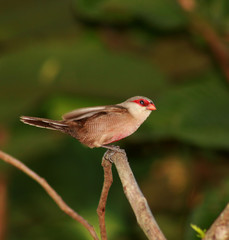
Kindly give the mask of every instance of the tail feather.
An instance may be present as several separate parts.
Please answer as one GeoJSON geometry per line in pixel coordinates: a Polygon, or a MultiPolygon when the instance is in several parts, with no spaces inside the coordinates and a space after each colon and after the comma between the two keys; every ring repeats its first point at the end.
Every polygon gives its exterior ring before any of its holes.
{"type": "Polygon", "coordinates": [[[53,130],[57,130],[61,131],[66,132],[66,130],[70,127],[67,124],[62,121],[51,120],[49,119],[35,117],[21,116],[20,119],[23,123],[34,126],[42,128],[45,128],[53,130]]]}

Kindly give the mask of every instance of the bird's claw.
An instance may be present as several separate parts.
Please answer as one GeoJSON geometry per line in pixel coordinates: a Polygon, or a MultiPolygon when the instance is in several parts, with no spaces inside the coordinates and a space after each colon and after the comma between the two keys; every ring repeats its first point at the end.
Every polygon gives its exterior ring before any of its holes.
{"type": "Polygon", "coordinates": [[[113,145],[106,145],[102,147],[109,149],[108,150],[104,155],[104,158],[112,163],[113,163],[112,156],[118,152],[119,153],[126,155],[126,154],[125,150],[120,148],[119,146],[113,145]]]}
{"type": "Polygon", "coordinates": [[[107,150],[109,151],[106,151],[103,157],[103,158],[111,163],[113,163],[112,157],[115,153],[115,152],[111,150],[107,150]]]}

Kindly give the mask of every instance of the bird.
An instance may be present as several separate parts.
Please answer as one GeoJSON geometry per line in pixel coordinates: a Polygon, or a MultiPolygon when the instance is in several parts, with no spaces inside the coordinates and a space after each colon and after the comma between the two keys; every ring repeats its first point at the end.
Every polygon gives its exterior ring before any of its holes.
{"type": "Polygon", "coordinates": [[[45,128],[62,132],[72,136],[84,145],[88,146],[90,148],[101,147],[113,150],[117,150],[116,146],[110,144],[120,140],[134,133],[147,118],[153,110],[156,110],[155,104],[149,98],[141,96],[136,96],[130,98],[123,102],[115,105],[97,106],[82,108],[77,109],[63,115],[61,120],[53,120],[44,118],[25,116],[21,116],[20,119],[23,123],[42,128],[45,128]]]}

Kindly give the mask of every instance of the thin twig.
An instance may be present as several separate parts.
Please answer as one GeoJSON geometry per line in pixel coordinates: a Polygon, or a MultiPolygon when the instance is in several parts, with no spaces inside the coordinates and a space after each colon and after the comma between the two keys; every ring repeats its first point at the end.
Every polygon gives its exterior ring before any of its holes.
{"type": "Polygon", "coordinates": [[[112,163],[109,161],[105,159],[105,158],[106,152],[102,160],[102,164],[104,172],[104,181],[100,199],[97,210],[97,213],[99,218],[99,222],[101,238],[103,240],[107,240],[107,236],[105,222],[105,210],[108,194],[113,181],[112,168],[112,163]]]}
{"type": "Polygon", "coordinates": [[[99,239],[95,231],[93,226],[89,224],[86,220],[67,205],[63,200],[57,193],[48,183],[44,178],[42,178],[37,174],[21,162],[13,157],[1,151],[0,152],[0,159],[14,166],[29,176],[42,186],[43,188],[48,194],[56,203],[60,208],[63,211],[75,220],[79,222],[81,224],[87,229],[94,240],[99,240],[99,239]]]}
{"type": "Polygon", "coordinates": [[[153,240],[166,240],[166,239],[161,231],[152,214],[148,205],[147,201],[143,195],[136,181],[132,171],[129,165],[128,160],[125,154],[117,152],[116,153],[112,155],[111,159],[114,163],[116,167],[123,186],[124,192],[135,214],[138,223],[144,232],[148,239],[153,240]]]}
{"type": "Polygon", "coordinates": [[[220,215],[215,221],[210,228],[206,233],[204,238],[202,239],[205,240],[228,240],[229,238],[229,205],[228,203],[226,207],[220,215]]]}

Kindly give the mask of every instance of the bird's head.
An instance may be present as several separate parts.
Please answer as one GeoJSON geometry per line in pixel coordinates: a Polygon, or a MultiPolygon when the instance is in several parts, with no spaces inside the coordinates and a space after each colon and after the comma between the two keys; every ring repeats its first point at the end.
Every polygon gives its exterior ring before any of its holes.
{"type": "Polygon", "coordinates": [[[126,101],[118,105],[124,106],[123,107],[127,108],[131,115],[137,119],[143,119],[143,121],[148,117],[153,110],[156,110],[156,108],[153,102],[153,101],[148,98],[141,96],[136,96],[126,100],[126,101]]]}

